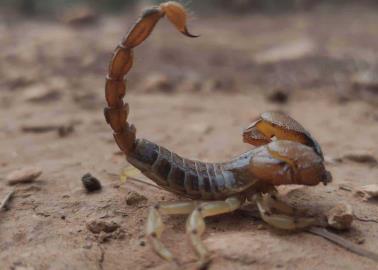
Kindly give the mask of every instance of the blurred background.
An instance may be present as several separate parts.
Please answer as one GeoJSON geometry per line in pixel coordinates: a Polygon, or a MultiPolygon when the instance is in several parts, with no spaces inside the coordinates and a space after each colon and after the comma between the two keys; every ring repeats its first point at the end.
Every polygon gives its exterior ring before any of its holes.
{"type": "MultiPolygon", "coordinates": [[[[331,205],[347,200],[359,216],[369,220],[378,216],[377,204],[361,202],[351,191],[363,185],[377,183],[378,175],[378,0],[186,0],[181,2],[189,11],[188,29],[201,37],[192,40],[180,34],[165,20],[161,20],[149,38],[134,51],[134,65],[128,75],[126,101],[130,103],[130,122],[136,124],[138,137],[149,139],[189,158],[213,161],[227,160],[253,146],[242,143],[241,131],[265,111],[278,110],[286,112],[301,123],[319,142],[325,154],[327,168],[332,172],[334,181],[331,185],[297,189],[293,194],[294,203],[312,208],[317,204],[331,205]]],[[[0,258],[2,269],[176,269],[158,258],[146,245],[143,229],[148,206],[162,200],[177,200],[176,196],[164,191],[132,183],[120,184],[118,175],[127,162],[113,140],[112,133],[103,116],[105,75],[114,49],[145,8],[159,1],[116,0],[0,0],[0,196],[1,200],[10,188],[1,178],[5,174],[26,166],[38,166],[42,172],[41,181],[19,186],[10,208],[0,220],[1,243],[0,258]],[[87,230],[86,223],[89,219],[118,223],[119,233],[94,234],[87,230]],[[101,192],[91,195],[84,193],[80,179],[88,172],[97,177],[104,187],[101,192]],[[133,205],[125,204],[130,192],[143,202],[133,205]]],[[[260,222],[236,213],[225,217],[210,219],[205,239],[217,256],[208,269],[365,269],[376,269],[376,264],[306,234],[283,235],[264,228],[260,222]]],[[[376,219],[369,223],[356,219],[352,229],[341,235],[369,250],[378,250],[376,219]]],[[[194,257],[183,238],[184,218],[169,219],[167,242],[187,265],[193,265],[194,257]]],[[[279,188],[284,193],[290,189],[279,188]]]]}
{"type": "MultiPolygon", "coordinates": [[[[378,9],[377,1],[299,0],[210,0],[206,1],[183,1],[190,11],[190,27],[205,38],[192,41],[178,39],[171,32],[164,34],[165,29],[152,37],[155,41],[144,46],[152,50],[146,50],[137,57],[141,60],[152,58],[151,65],[144,65],[142,75],[137,68],[133,82],[145,89],[161,80],[168,80],[166,88],[186,91],[212,88],[224,91],[248,91],[247,89],[263,87],[265,92],[279,92],[283,95],[297,89],[330,90],[343,100],[362,98],[369,101],[375,101],[376,65],[378,39],[376,34],[377,20],[375,15],[378,9]],[[167,41],[164,45],[159,42],[160,36],[190,45],[186,50],[167,41]],[[190,48],[197,53],[195,57],[187,52],[190,48]],[[141,75],[146,86],[141,85],[141,75]],[[159,70],[155,65],[159,61],[159,70]]],[[[160,1],[114,0],[54,0],[50,1],[36,0],[0,0],[0,36],[2,47],[1,62],[9,68],[1,68],[2,84],[11,90],[27,85],[39,84],[48,77],[50,82],[66,76],[70,77],[70,88],[76,88],[75,84],[81,84],[83,77],[77,78],[74,74],[83,74],[87,77],[94,76],[92,82],[102,80],[97,75],[104,75],[110,49],[143,9],[160,1]]],[[[89,84],[85,82],[82,88],[88,88],[89,84]]]]}
{"type": "MultiPolygon", "coordinates": [[[[298,10],[303,9],[307,10],[322,5],[335,5],[337,6],[349,4],[358,1],[354,0],[270,0],[215,0],[197,1],[180,1],[185,4],[190,3],[191,7],[199,8],[203,11],[216,9],[231,12],[241,12],[245,13],[264,12],[278,12],[298,10]]],[[[2,0],[1,5],[9,9],[28,15],[44,15],[58,12],[63,8],[72,7],[76,5],[89,5],[97,9],[103,9],[114,12],[127,8],[134,7],[142,2],[149,3],[153,3],[157,4],[164,1],[156,0],[145,1],[135,0],[53,0],[49,1],[39,0],[2,0]]],[[[377,2],[373,0],[362,0],[357,2],[361,4],[368,3],[373,4],[377,2]]]]}

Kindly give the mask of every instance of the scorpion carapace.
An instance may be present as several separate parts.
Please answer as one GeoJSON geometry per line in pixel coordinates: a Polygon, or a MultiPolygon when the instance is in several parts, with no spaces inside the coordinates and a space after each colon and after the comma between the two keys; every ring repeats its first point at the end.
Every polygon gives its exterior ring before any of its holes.
{"type": "Polygon", "coordinates": [[[301,125],[285,114],[274,112],[263,113],[258,120],[245,130],[243,134],[244,141],[258,147],[240,155],[229,162],[209,163],[185,159],[161,146],[144,139],[136,139],[136,128],[127,122],[130,106],[122,101],[126,91],[125,76],[132,66],[133,49],[144,41],[150,34],[159,20],[165,15],[180,32],[189,37],[194,37],[186,27],[186,13],[184,7],[177,3],[171,1],[146,10],[117,47],[110,63],[106,80],[105,93],[108,106],[104,111],[106,120],[114,131],[114,138],[120,148],[125,154],[128,161],[146,176],[167,190],[202,202],[192,201],[158,204],[150,209],[147,224],[147,236],[157,254],[168,260],[173,260],[173,255],[160,241],[163,225],[160,214],[190,214],[186,227],[187,233],[194,249],[203,263],[208,257],[209,253],[200,238],[205,228],[204,217],[230,212],[238,208],[247,200],[256,200],[263,221],[282,229],[297,229],[311,225],[315,220],[308,218],[293,217],[294,210],[277,199],[277,192],[274,186],[289,184],[315,185],[320,182],[327,183],[331,180],[331,176],[325,168],[323,162],[323,155],[319,145],[301,125]],[[274,212],[279,209],[279,213],[274,212]]]}

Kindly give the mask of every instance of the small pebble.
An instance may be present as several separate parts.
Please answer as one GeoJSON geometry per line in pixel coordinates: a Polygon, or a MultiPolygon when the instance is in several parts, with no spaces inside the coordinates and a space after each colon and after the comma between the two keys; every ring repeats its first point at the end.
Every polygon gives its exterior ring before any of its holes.
{"type": "Polygon", "coordinates": [[[377,75],[376,77],[377,72],[373,70],[365,70],[359,72],[352,77],[352,79],[353,87],[357,90],[364,89],[373,91],[377,91],[378,89],[378,82],[377,75]]]}
{"type": "Polygon", "coordinates": [[[172,92],[174,89],[174,85],[170,78],[167,75],[163,74],[157,73],[155,74],[151,74],[146,77],[144,81],[145,82],[142,88],[146,92],[172,92]]]}
{"type": "Polygon", "coordinates": [[[98,239],[98,240],[100,243],[104,243],[108,241],[112,236],[111,234],[101,231],[99,234],[98,239]]]}
{"type": "Polygon", "coordinates": [[[98,234],[102,232],[106,233],[110,233],[113,232],[119,228],[119,224],[113,221],[109,222],[96,220],[92,220],[86,223],[86,225],[87,229],[93,233],[98,234]]]}
{"type": "Polygon", "coordinates": [[[358,238],[356,241],[357,244],[361,245],[365,243],[365,239],[361,237],[362,238],[358,238]]]}
{"type": "Polygon", "coordinates": [[[345,154],[342,158],[343,159],[359,163],[367,164],[373,166],[377,165],[378,163],[377,159],[375,157],[368,153],[347,153],[349,154],[345,154]]]}
{"type": "Polygon", "coordinates": [[[21,169],[14,171],[10,173],[6,176],[6,182],[10,185],[15,185],[21,183],[30,183],[37,179],[42,173],[41,169],[37,167],[26,167],[21,169]]]}
{"type": "Polygon", "coordinates": [[[148,201],[146,200],[148,199],[144,196],[138,193],[134,192],[129,192],[126,198],[126,204],[132,206],[132,205],[136,205],[142,202],[148,201]]]}
{"type": "Polygon", "coordinates": [[[83,245],[83,248],[86,249],[91,249],[93,244],[92,243],[88,241],[88,242],[83,245]]]}
{"type": "Polygon", "coordinates": [[[58,100],[61,96],[60,92],[56,90],[50,88],[44,85],[36,85],[31,87],[30,87],[25,90],[23,96],[24,100],[31,102],[44,102],[58,100]]]}
{"type": "Polygon", "coordinates": [[[374,198],[378,198],[378,185],[376,184],[370,184],[372,185],[367,185],[363,186],[356,191],[356,195],[361,196],[364,200],[368,200],[374,198]]]}
{"type": "Polygon", "coordinates": [[[83,175],[81,180],[85,188],[88,192],[92,192],[96,191],[101,190],[102,187],[100,182],[97,178],[93,177],[90,173],[86,173],[88,174],[83,175]]]}
{"type": "Polygon", "coordinates": [[[64,13],[63,11],[62,21],[66,24],[74,26],[78,26],[91,25],[95,23],[98,20],[99,16],[94,10],[92,7],[88,6],[82,6],[78,5],[67,9],[64,13]]]}
{"type": "Polygon", "coordinates": [[[339,184],[339,188],[340,190],[349,191],[353,191],[353,187],[349,186],[351,185],[345,184],[339,184]]]}
{"type": "Polygon", "coordinates": [[[116,189],[119,189],[120,188],[120,184],[113,184],[112,187],[116,189]]]}
{"type": "Polygon", "coordinates": [[[289,94],[285,91],[280,89],[276,89],[267,95],[267,100],[273,103],[282,104],[283,104],[287,103],[289,98],[289,94]]]}
{"type": "Polygon", "coordinates": [[[21,265],[16,264],[14,265],[9,269],[14,270],[35,270],[35,268],[31,266],[21,265]]]}
{"type": "Polygon", "coordinates": [[[74,131],[74,125],[70,124],[72,125],[65,125],[67,126],[61,125],[63,126],[58,127],[57,132],[58,132],[58,136],[62,138],[65,137],[66,137],[74,131]]]}
{"type": "Polygon", "coordinates": [[[326,213],[327,221],[328,225],[332,228],[339,230],[349,230],[354,219],[353,212],[351,205],[344,203],[342,203],[337,205],[331,209],[326,213]]]}
{"type": "Polygon", "coordinates": [[[258,224],[257,226],[257,230],[264,230],[267,228],[262,224],[258,224]]]}

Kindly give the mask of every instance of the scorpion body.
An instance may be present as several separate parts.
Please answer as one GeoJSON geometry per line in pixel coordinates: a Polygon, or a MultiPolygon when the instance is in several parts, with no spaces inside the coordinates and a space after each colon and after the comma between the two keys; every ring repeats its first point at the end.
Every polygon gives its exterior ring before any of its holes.
{"type": "Polygon", "coordinates": [[[108,106],[104,111],[106,120],[113,130],[114,138],[120,149],[124,152],[129,163],[138,169],[146,176],[168,191],[185,196],[194,200],[162,204],[158,204],[150,208],[147,223],[147,236],[155,252],[163,258],[169,260],[174,260],[172,253],[161,243],[160,237],[164,228],[160,214],[190,214],[186,226],[186,230],[193,247],[203,264],[208,260],[209,252],[201,240],[205,227],[204,218],[210,216],[231,212],[239,208],[247,199],[256,201],[262,219],[273,226],[283,229],[299,229],[313,224],[314,219],[293,217],[295,210],[278,200],[275,186],[290,184],[315,185],[321,182],[326,183],[331,182],[331,174],[324,168],[323,155],[319,145],[299,123],[283,113],[271,112],[264,113],[242,133],[244,141],[258,147],[240,155],[228,162],[218,163],[207,163],[183,158],[161,146],[144,139],[137,139],[135,126],[127,122],[130,106],[122,100],[126,92],[126,82],[124,78],[133,65],[133,49],[144,41],[150,34],[159,20],[165,16],[180,32],[189,37],[197,37],[189,33],[186,24],[186,11],[180,4],[171,1],[146,10],[116,48],[109,66],[105,89],[105,95],[108,106]],[[280,213],[274,213],[274,209],[279,209],[280,213]]]}
{"type": "MultiPolygon", "coordinates": [[[[175,153],[163,147],[144,139],[142,140],[137,140],[135,150],[127,156],[128,162],[138,169],[147,177],[152,180],[160,186],[172,192],[192,199],[203,200],[221,200],[237,194],[243,194],[247,195],[252,191],[253,193],[257,192],[259,186],[264,187],[262,184],[303,184],[299,181],[300,177],[294,175],[295,172],[285,168],[279,178],[279,182],[275,183],[271,180],[269,183],[269,177],[265,180],[258,176],[253,174],[250,169],[250,164],[254,158],[255,165],[258,165],[259,160],[269,161],[269,153],[271,147],[277,146],[277,142],[272,142],[268,145],[250,150],[227,162],[217,163],[204,162],[183,158],[175,153]],[[253,186],[253,190],[248,189],[253,186]]],[[[313,159],[317,158],[319,165],[323,162],[319,156],[313,155],[313,159]]],[[[295,144],[294,147],[298,147],[309,150],[306,146],[295,144]]],[[[281,162],[271,159],[270,161],[279,164],[281,162]]],[[[311,156],[312,152],[311,150],[305,153],[311,156]]],[[[318,184],[316,183],[307,183],[307,185],[318,184]]],[[[284,142],[288,145],[292,142],[284,142]]]]}
{"type": "Polygon", "coordinates": [[[250,156],[256,151],[252,150],[244,154],[232,161],[223,163],[209,163],[183,158],[163,147],[145,140],[137,140],[135,151],[126,158],[132,165],[141,170],[143,174],[154,181],[160,186],[175,193],[189,197],[192,199],[211,200],[224,199],[232,195],[237,194],[251,186],[253,182],[242,177],[236,177],[237,173],[242,173],[244,168],[248,165],[250,156]]]}

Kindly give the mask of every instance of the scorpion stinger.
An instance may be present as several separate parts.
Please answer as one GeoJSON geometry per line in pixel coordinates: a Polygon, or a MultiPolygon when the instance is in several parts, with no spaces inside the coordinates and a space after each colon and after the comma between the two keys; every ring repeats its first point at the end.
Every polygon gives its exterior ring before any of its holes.
{"type": "Polygon", "coordinates": [[[204,218],[237,210],[248,198],[255,198],[263,220],[275,227],[290,230],[303,228],[313,224],[313,220],[295,216],[288,205],[265,196],[266,192],[275,198],[275,186],[291,184],[313,185],[330,180],[330,174],[326,171],[320,146],[300,124],[287,116],[273,113],[264,113],[244,134],[244,141],[260,146],[240,155],[228,162],[212,163],[186,159],[159,145],[144,139],[136,139],[136,128],[127,122],[130,106],[122,100],[126,92],[125,76],[133,66],[133,49],[140,44],[150,35],[158,21],[165,16],[183,34],[190,37],[197,37],[189,32],[186,25],[186,11],[180,4],[170,1],[153,8],[147,9],[116,48],[109,67],[105,88],[105,95],[108,106],[104,111],[106,120],[113,130],[116,143],[125,154],[128,162],[161,187],[176,194],[182,195],[193,200],[178,202],[158,204],[150,208],[146,226],[147,236],[155,252],[166,260],[174,260],[172,253],[159,241],[164,228],[161,214],[175,215],[174,214],[189,215],[186,227],[186,232],[195,251],[203,265],[209,260],[209,252],[201,240],[205,227],[204,218]],[[270,211],[274,208],[283,210],[279,213],[270,211]],[[272,141],[273,135],[277,140],[272,141]]]}

